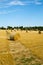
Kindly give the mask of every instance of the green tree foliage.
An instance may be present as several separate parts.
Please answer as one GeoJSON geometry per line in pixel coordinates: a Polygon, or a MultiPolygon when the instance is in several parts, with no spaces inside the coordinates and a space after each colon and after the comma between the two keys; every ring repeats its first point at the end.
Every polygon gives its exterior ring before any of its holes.
{"type": "Polygon", "coordinates": [[[6,28],[2,26],[1,28],[0,26],[0,29],[5,30],[6,30],[6,28]]]}
{"type": "Polygon", "coordinates": [[[7,29],[9,29],[13,30],[14,28],[10,26],[7,26],[7,29]]]}
{"type": "Polygon", "coordinates": [[[17,29],[24,30],[32,30],[37,31],[38,30],[43,31],[43,26],[39,26],[29,27],[17,26],[18,27],[7,26],[7,28],[6,28],[2,26],[1,28],[0,26],[0,29],[10,29],[11,30],[15,29],[19,30],[17,29]]]}

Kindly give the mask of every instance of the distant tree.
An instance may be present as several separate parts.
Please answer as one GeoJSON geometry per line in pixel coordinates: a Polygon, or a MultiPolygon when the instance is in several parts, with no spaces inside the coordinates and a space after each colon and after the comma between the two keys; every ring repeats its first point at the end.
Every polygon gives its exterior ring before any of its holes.
{"type": "Polygon", "coordinates": [[[18,30],[19,29],[18,25],[17,27],[14,27],[14,29],[18,30]]]}
{"type": "Polygon", "coordinates": [[[1,28],[0,26],[0,29],[5,30],[6,30],[6,28],[2,26],[1,28]]]}
{"type": "MultiPolygon", "coordinates": [[[[37,31],[38,30],[43,31],[43,26],[40,26],[28,27],[19,26],[18,28],[18,26],[16,27],[7,26],[7,30],[8,29],[14,30],[13,29],[19,30],[17,29],[26,30],[32,30],[37,31]]],[[[3,30],[3,27],[2,28],[3,30]]]]}
{"type": "Polygon", "coordinates": [[[39,26],[38,29],[38,30],[43,31],[43,27],[39,26]]]}
{"type": "Polygon", "coordinates": [[[14,28],[10,26],[7,26],[7,29],[13,30],[14,28]]]}
{"type": "Polygon", "coordinates": [[[23,30],[23,26],[20,26],[19,29],[23,30]]]}

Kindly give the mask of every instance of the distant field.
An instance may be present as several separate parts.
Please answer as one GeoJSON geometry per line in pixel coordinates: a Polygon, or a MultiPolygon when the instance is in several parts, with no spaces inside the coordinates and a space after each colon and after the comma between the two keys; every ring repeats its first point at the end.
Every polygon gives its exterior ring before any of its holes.
{"type": "MultiPolygon", "coordinates": [[[[19,56],[19,60],[21,63],[20,58],[22,57],[22,53],[23,55],[25,51],[25,55],[26,54],[25,49],[25,47],[29,49],[33,55],[42,60],[43,63],[43,30],[41,34],[38,34],[38,31],[27,31],[29,32],[23,31],[18,30],[20,31],[16,31],[17,32],[20,34],[20,39],[16,41],[11,41],[7,39],[8,37],[8,35],[7,35],[5,30],[0,30],[0,65],[17,65],[14,60],[16,56],[18,58],[19,56]],[[24,52],[22,52],[23,50],[24,52]],[[19,55],[16,55],[17,54],[19,55]],[[4,58],[5,58],[5,59],[4,60],[4,58]],[[10,62],[11,62],[11,63],[10,64],[10,62]]],[[[20,65],[26,65],[26,64],[21,64],[23,63],[19,64],[20,65]]],[[[14,35],[15,31],[14,31],[12,31],[14,35]]],[[[11,32],[9,29],[8,32],[11,32]]],[[[36,64],[36,65],[40,65],[38,64],[36,64]]],[[[31,65],[33,64],[29,64],[31,65]]],[[[27,53],[27,55],[28,55],[28,54],[27,53]]],[[[27,65],[30,65],[28,64],[27,65]]],[[[35,65],[35,64],[34,64],[34,65],[35,65]]]]}

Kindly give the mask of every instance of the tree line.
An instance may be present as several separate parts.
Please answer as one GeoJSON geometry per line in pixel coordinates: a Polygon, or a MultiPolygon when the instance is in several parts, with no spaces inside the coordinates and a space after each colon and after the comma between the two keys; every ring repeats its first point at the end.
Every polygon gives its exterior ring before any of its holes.
{"type": "Polygon", "coordinates": [[[43,26],[39,26],[27,27],[19,26],[11,27],[13,26],[9,26],[5,27],[4,26],[0,27],[0,29],[5,30],[7,29],[12,30],[16,29],[19,30],[19,29],[22,30],[32,30],[37,31],[38,30],[43,31],[43,26]]]}

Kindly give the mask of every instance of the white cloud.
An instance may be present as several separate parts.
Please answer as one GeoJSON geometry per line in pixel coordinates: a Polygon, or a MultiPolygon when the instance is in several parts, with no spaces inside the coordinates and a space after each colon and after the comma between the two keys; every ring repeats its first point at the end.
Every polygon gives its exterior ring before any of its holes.
{"type": "Polygon", "coordinates": [[[22,6],[30,4],[41,5],[42,5],[42,2],[38,0],[24,0],[26,1],[18,0],[0,0],[0,8],[5,8],[3,12],[3,9],[1,12],[0,10],[0,14],[8,14],[16,11],[17,10],[13,10],[9,11],[9,9],[7,12],[6,8],[13,6],[19,5],[22,6]],[[4,4],[4,2],[5,2],[5,3],[4,4]]]}
{"type": "Polygon", "coordinates": [[[12,1],[7,4],[12,6],[13,5],[25,5],[25,3],[21,1],[12,1]]]}
{"type": "Polygon", "coordinates": [[[35,4],[39,5],[43,4],[40,2],[35,2],[35,4]]]}
{"type": "Polygon", "coordinates": [[[13,10],[9,11],[3,10],[4,11],[0,11],[0,14],[8,14],[14,12],[16,12],[16,10],[13,10]]]}
{"type": "Polygon", "coordinates": [[[18,5],[22,5],[20,6],[32,4],[41,5],[43,3],[39,1],[41,0],[24,0],[26,1],[18,0],[0,0],[0,8],[5,8],[18,5]]]}
{"type": "Polygon", "coordinates": [[[35,0],[35,4],[38,5],[42,5],[42,1],[41,3],[40,0],[35,0]]]}
{"type": "Polygon", "coordinates": [[[22,5],[20,6],[25,5],[26,5],[25,0],[24,2],[17,0],[10,0],[12,1],[5,0],[1,0],[3,1],[0,0],[0,4],[0,8],[5,8],[10,7],[16,5],[14,6],[18,5],[22,5]]]}

